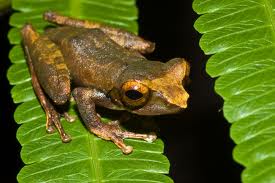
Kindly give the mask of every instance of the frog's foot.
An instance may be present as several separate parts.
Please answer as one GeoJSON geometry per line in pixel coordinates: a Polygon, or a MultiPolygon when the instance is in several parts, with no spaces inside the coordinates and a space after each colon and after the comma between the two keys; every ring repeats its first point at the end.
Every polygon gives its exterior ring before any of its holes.
{"type": "Polygon", "coordinates": [[[128,146],[124,143],[123,139],[128,138],[142,139],[148,142],[153,142],[157,138],[156,134],[152,133],[148,134],[139,134],[122,130],[119,125],[119,122],[117,121],[113,121],[107,124],[103,124],[99,126],[90,130],[98,136],[106,140],[110,140],[114,142],[122,151],[125,154],[129,154],[133,151],[133,147],[132,146],[128,146]]]}
{"type": "Polygon", "coordinates": [[[55,131],[55,127],[57,129],[60,135],[62,142],[66,143],[71,141],[71,137],[65,132],[60,121],[60,114],[52,107],[45,109],[46,115],[46,131],[49,133],[53,133],[55,131]]]}
{"type": "Polygon", "coordinates": [[[72,115],[71,116],[68,112],[64,112],[62,115],[65,119],[67,121],[71,123],[75,121],[76,120],[76,116],[72,115]]]}

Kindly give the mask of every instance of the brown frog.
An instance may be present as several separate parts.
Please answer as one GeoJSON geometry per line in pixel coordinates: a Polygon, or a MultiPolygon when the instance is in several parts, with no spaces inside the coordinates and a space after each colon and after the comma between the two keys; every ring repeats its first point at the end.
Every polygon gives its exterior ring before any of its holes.
{"type": "MultiPolygon", "coordinates": [[[[66,134],[60,122],[60,115],[56,110],[54,105],[62,105],[68,102],[72,94],[82,119],[89,131],[106,140],[111,140],[121,149],[123,153],[128,154],[132,152],[133,148],[124,144],[123,138],[132,138],[143,139],[150,142],[156,139],[156,134],[138,134],[122,130],[117,120],[109,123],[101,123],[100,116],[96,113],[95,106],[96,105],[115,110],[126,110],[132,113],[140,115],[155,115],[170,114],[178,112],[187,107],[187,100],[189,96],[183,87],[189,74],[189,64],[182,58],[176,58],[164,63],[157,61],[148,61],[142,54],[150,53],[154,51],[154,43],[145,40],[129,32],[97,23],[84,20],[80,20],[60,15],[54,12],[45,12],[44,19],[48,21],[62,26],[46,30],[44,34],[38,34],[30,24],[26,24],[21,31],[23,39],[24,48],[32,79],[32,83],[36,94],[46,114],[46,128],[49,133],[53,132],[55,127],[58,131],[63,142],[68,142],[72,139],[66,134]]],[[[64,117],[71,121],[70,116],[65,113],[64,117]]]]}

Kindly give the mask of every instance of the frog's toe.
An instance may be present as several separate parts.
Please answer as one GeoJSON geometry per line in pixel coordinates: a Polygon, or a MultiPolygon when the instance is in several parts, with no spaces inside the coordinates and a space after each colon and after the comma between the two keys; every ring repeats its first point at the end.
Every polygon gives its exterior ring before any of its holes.
{"type": "Polygon", "coordinates": [[[51,125],[47,127],[46,128],[47,133],[51,134],[55,132],[55,130],[54,126],[51,125]]]}
{"type": "Polygon", "coordinates": [[[67,134],[65,133],[60,136],[63,143],[67,143],[71,141],[71,137],[67,134]]]}
{"type": "Polygon", "coordinates": [[[62,141],[62,142],[66,143],[71,141],[71,137],[66,133],[61,123],[60,118],[61,115],[54,109],[52,105],[48,104],[49,105],[45,108],[46,116],[46,131],[49,133],[54,133],[56,129],[57,130],[59,134],[62,141]]]}
{"type": "Polygon", "coordinates": [[[133,151],[133,147],[131,146],[126,146],[126,147],[122,149],[122,152],[125,154],[129,154],[133,151]]]}
{"type": "Polygon", "coordinates": [[[147,133],[147,138],[143,139],[146,141],[151,143],[155,141],[157,139],[157,135],[153,132],[152,132],[148,134],[147,133]]]}
{"type": "Polygon", "coordinates": [[[152,132],[153,133],[145,134],[134,133],[132,132],[124,131],[125,132],[121,132],[120,136],[124,139],[126,138],[141,139],[142,139],[146,141],[151,143],[152,142],[156,140],[157,138],[156,134],[152,132]]]}
{"type": "Polygon", "coordinates": [[[70,123],[75,121],[76,120],[76,116],[68,114],[67,112],[64,112],[63,115],[66,121],[70,122],[70,123]]]}

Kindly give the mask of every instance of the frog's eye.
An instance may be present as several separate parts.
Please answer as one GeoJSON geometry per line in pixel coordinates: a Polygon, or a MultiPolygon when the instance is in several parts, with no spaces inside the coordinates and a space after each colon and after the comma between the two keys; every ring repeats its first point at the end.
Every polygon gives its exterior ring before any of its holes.
{"type": "Polygon", "coordinates": [[[130,108],[138,108],[144,106],[145,104],[148,100],[150,91],[149,90],[146,86],[136,81],[129,81],[125,83],[124,83],[122,87],[122,101],[124,104],[125,105],[130,108]]]}

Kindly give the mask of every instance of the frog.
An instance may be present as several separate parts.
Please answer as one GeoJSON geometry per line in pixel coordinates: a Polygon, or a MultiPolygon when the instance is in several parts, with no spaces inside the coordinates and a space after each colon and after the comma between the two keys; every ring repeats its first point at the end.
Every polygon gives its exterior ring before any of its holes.
{"type": "Polygon", "coordinates": [[[44,20],[56,25],[56,26],[45,30],[44,33],[38,33],[30,23],[26,23],[21,30],[22,40],[22,44],[30,73],[33,89],[46,115],[46,131],[51,134],[56,130],[59,132],[61,140],[65,143],[71,141],[71,136],[66,133],[60,121],[62,115],[68,121],[73,121],[73,117],[66,112],[61,114],[56,107],[64,105],[74,99],[80,116],[88,131],[102,139],[113,142],[124,154],[129,154],[133,151],[133,147],[125,144],[124,139],[128,138],[141,139],[150,142],[155,141],[157,137],[155,133],[141,134],[128,131],[122,128],[120,124],[120,120],[115,120],[108,123],[103,123],[100,116],[96,110],[97,106],[113,110],[125,111],[134,115],[149,116],[172,114],[178,113],[186,108],[189,95],[184,87],[189,79],[190,67],[189,63],[183,58],[174,58],[165,63],[160,61],[149,60],[144,56],[153,52],[155,48],[155,43],[144,39],[131,32],[125,30],[89,20],[78,19],[71,17],[62,15],[53,11],[48,11],[43,14],[44,20]]]}

